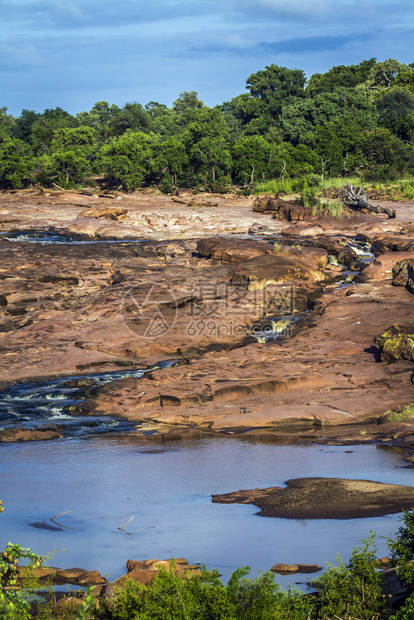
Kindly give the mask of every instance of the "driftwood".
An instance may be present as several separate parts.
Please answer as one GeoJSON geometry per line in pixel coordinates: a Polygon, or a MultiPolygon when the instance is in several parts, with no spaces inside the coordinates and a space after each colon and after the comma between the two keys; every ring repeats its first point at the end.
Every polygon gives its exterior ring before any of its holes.
{"type": "Polygon", "coordinates": [[[359,186],[355,187],[351,184],[347,183],[339,192],[339,197],[348,208],[359,210],[365,209],[377,213],[386,213],[389,218],[395,218],[396,214],[395,210],[391,208],[380,207],[379,205],[375,206],[368,203],[368,193],[359,186]]]}

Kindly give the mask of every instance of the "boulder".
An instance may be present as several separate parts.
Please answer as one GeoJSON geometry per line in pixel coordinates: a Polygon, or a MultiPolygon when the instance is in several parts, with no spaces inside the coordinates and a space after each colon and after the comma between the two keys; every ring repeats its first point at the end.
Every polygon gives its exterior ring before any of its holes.
{"type": "Polygon", "coordinates": [[[306,564],[290,564],[278,563],[271,567],[271,571],[278,574],[285,575],[289,574],[302,573],[306,574],[318,572],[322,570],[322,566],[318,565],[306,564]]]}
{"type": "Polygon", "coordinates": [[[412,294],[414,291],[414,258],[411,258],[400,261],[394,265],[392,271],[393,285],[398,286],[405,286],[412,294]]]}
{"type": "Polygon", "coordinates": [[[302,262],[292,257],[278,253],[273,255],[259,256],[248,261],[234,268],[231,275],[231,284],[238,286],[242,286],[251,290],[263,289],[270,284],[281,284],[287,282],[299,280],[311,282],[315,282],[318,278],[316,277],[315,272],[310,269],[302,262]]]}
{"type": "Polygon", "coordinates": [[[275,219],[283,219],[292,222],[310,220],[313,216],[312,208],[303,206],[291,201],[284,200],[277,197],[272,197],[266,194],[264,194],[255,200],[252,206],[253,210],[257,212],[272,212],[275,219]]]}
{"type": "Polygon", "coordinates": [[[212,238],[207,238],[198,241],[196,250],[202,256],[215,259],[224,263],[242,263],[255,257],[274,253],[274,245],[264,241],[258,241],[247,239],[234,239],[212,238]]]}
{"type": "Polygon", "coordinates": [[[394,276],[394,268],[398,262],[414,259],[414,256],[412,252],[388,252],[388,253],[377,256],[375,260],[366,267],[363,272],[359,274],[355,277],[354,281],[360,283],[388,280],[392,280],[394,276]]]}
{"type": "Polygon", "coordinates": [[[190,563],[184,558],[177,558],[179,559],[161,560],[151,559],[142,561],[128,560],[126,564],[127,569],[127,573],[116,580],[108,584],[105,589],[104,596],[109,597],[113,595],[114,588],[122,586],[130,579],[138,583],[145,585],[151,582],[158,574],[160,569],[170,571],[174,571],[179,577],[186,578],[190,578],[200,576],[201,572],[197,566],[188,564],[190,563]]]}
{"type": "Polygon", "coordinates": [[[409,324],[393,324],[382,333],[374,338],[374,344],[381,352],[381,360],[391,362],[403,359],[414,361],[414,323],[409,324]]]}

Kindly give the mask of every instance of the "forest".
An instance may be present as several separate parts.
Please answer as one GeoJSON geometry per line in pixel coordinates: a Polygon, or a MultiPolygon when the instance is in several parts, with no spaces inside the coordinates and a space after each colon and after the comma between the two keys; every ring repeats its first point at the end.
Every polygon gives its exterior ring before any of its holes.
{"type": "Polygon", "coordinates": [[[156,186],[165,193],[184,187],[218,192],[236,188],[247,193],[259,182],[268,179],[299,179],[317,177],[357,177],[363,182],[386,181],[414,175],[414,63],[407,65],[391,59],[380,62],[372,58],[357,65],[335,66],[323,74],[315,73],[308,80],[303,70],[271,65],[247,77],[245,92],[215,107],[206,106],[195,91],[181,93],[171,107],[155,102],[144,104],[129,102],[122,107],[103,101],[98,102],[89,110],[72,115],[59,107],[38,112],[24,108],[18,118],[8,114],[7,106],[0,108],[0,188],[5,189],[21,189],[36,184],[46,187],[56,185],[65,189],[94,184],[98,178],[106,187],[129,192],[141,187],[156,186]]]}

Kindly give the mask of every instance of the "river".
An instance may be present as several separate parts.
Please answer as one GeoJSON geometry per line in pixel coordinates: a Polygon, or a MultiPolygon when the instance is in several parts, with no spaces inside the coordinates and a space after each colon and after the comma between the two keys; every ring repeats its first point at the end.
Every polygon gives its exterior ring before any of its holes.
{"type": "MultiPolygon", "coordinates": [[[[211,495],[240,489],[281,485],[289,478],[316,476],[359,478],[399,484],[412,484],[412,470],[403,468],[398,453],[372,445],[351,447],[280,445],[224,437],[156,444],[139,437],[108,438],[92,437],[88,439],[63,439],[51,441],[4,444],[0,446],[0,459],[2,471],[1,495],[5,509],[1,517],[0,548],[10,541],[26,546],[41,554],[56,550],[50,564],[64,568],[75,567],[95,569],[113,579],[125,572],[126,559],[185,557],[191,562],[200,562],[219,570],[225,580],[238,566],[251,565],[253,575],[258,570],[267,570],[275,563],[317,563],[334,562],[337,553],[347,560],[353,547],[372,530],[378,533],[377,541],[380,555],[386,554],[386,537],[398,529],[398,515],[377,518],[345,520],[289,520],[256,516],[257,508],[249,505],[212,504],[211,495]],[[133,516],[123,532],[117,528],[133,516]],[[53,523],[50,518],[67,511],[74,511],[57,517],[53,523]]],[[[305,575],[277,578],[281,584],[307,581],[305,575]]]]}

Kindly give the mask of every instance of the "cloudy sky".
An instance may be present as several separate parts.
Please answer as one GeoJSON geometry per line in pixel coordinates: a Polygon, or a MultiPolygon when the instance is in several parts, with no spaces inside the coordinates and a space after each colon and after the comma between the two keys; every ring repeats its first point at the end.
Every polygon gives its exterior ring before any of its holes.
{"type": "Polygon", "coordinates": [[[181,92],[195,90],[207,105],[219,104],[245,91],[245,83],[248,76],[270,64],[303,69],[308,77],[316,72],[324,72],[336,64],[354,64],[373,57],[380,61],[391,57],[406,63],[414,62],[414,4],[412,0],[0,0],[0,106],[7,106],[9,113],[18,116],[23,108],[39,111],[59,106],[73,114],[90,109],[96,101],[104,100],[121,106],[134,100],[142,104],[154,101],[171,105],[181,92]]]}

